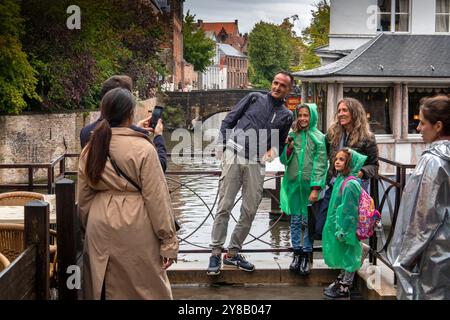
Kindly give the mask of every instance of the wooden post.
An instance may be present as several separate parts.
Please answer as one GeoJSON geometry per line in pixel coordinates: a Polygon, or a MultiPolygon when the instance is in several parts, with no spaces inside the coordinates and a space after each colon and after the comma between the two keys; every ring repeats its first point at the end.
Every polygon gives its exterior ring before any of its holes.
{"type": "Polygon", "coordinates": [[[75,183],[71,180],[63,178],[56,183],[56,207],[57,233],[58,263],[57,268],[59,296],[59,300],[77,300],[77,290],[68,288],[67,284],[68,274],[66,273],[68,266],[77,266],[76,255],[76,234],[75,227],[76,223],[75,200],[75,183]]]}
{"type": "Polygon", "coordinates": [[[402,119],[401,134],[401,138],[403,139],[407,139],[408,137],[409,114],[409,98],[408,85],[404,83],[403,87],[402,102],[402,119]]]}
{"type": "Polygon", "coordinates": [[[393,108],[393,136],[395,140],[400,139],[401,135],[401,122],[402,110],[401,112],[402,106],[402,94],[401,85],[400,83],[396,83],[394,87],[394,103],[393,108]]]}
{"type": "Polygon", "coordinates": [[[303,81],[302,80],[301,89],[301,102],[303,103],[307,103],[308,101],[308,86],[307,82],[303,81]]]}
{"type": "Polygon", "coordinates": [[[31,166],[29,167],[28,168],[28,191],[33,191],[33,167],[31,166]]]}
{"type": "Polygon", "coordinates": [[[26,204],[24,213],[25,227],[24,241],[27,247],[31,245],[36,245],[37,249],[36,264],[36,299],[41,300],[48,300],[50,296],[49,292],[49,204],[43,201],[34,200],[26,204]]]}
{"type": "Polygon", "coordinates": [[[325,131],[330,127],[333,122],[335,114],[336,105],[336,98],[335,100],[336,94],[335,95],[336,90],[335,89],[336,85],[334,83],[330,83],[328,84],[327,97],[326,118],[326,126],[322,129],[325,131]]]}

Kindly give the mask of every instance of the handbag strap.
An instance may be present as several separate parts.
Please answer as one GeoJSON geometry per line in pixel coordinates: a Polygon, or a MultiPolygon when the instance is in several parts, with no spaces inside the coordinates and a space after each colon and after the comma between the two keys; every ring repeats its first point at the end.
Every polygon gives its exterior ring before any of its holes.
{"type": "Polygon", "coordinates": [[[140,192],[142,191],[141,187],[125,174],[120,168],[117,164],[115,160],[108,154],[108,158],[111,162],[112,165],[118,176],[125,178],[128,182],[134,186],[140,192]]]}

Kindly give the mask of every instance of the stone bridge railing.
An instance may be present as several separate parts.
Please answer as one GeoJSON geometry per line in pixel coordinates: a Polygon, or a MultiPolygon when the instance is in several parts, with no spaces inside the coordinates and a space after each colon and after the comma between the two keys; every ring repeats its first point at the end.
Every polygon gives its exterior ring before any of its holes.
{"type": "Polygon", "coordinates": [[[203,121],[216,113],[229,111],[235,104],[249,93],[258,91],[261,92],[265,92],[263,90],[251,89],[229,89],[225,90],[213,90],[201,91],[179,92],[163,92],[157,102],[169,107],[181,109],[184,116],[184,124],[187,129],[194,119],[203,121]]]}

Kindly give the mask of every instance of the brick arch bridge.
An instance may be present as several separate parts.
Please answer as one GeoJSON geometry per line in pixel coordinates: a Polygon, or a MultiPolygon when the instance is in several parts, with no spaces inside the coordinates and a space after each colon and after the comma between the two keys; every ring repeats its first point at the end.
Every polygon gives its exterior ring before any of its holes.
{"type": "Polygon", "coordinates": [[[254,89],[249,90],[243,89],[229,89],[227,90],[212,90],[202,91],[180,92],[166,92],[162,96],[158,98],[158,101],[164,105],[179,108],[184,116],[184,127],[189,128],[193,119],[204,121],[215,114],[222,112],[229,112],[235,104],[245,96],[251,92],[265,92],[267,91],[254,89]]]}

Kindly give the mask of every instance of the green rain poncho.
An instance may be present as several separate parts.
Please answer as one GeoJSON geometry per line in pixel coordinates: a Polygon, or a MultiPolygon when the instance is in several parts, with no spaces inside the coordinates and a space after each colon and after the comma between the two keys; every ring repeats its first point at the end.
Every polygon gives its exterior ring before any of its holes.
{"type": "Polygon", "coordinates": [[[290,132],[289,136],[293,137],[294,141],[294,148],[291,153],[289,158],[287,158],[287,143],[280,157],[280,161],[285,165],[285,172],[281,187],[280,196],[280,207],[282,211],[289,215],[302,215],[307,216],[307,206],[309,202],[309,196],[313,187],[317,187],[324,188],[326,179],[327,169],[327,158],[325,140],[325,136],[317,128],[318,114],[316,104],[307,104],[310,114],[310,121],[308,129],[297,132],[290,132]]]}
{"type": "MultiPolygon", "coordinates": [[[[361,192],[361,185],[355,180],[348,180],[341,195],[341,186],[347,176],[339,174],[335,181],[328,209],[327,216],[322,236],[322,243],[323,255],[325,262],[330,268],[337,269],[343,269],[349,272],[353,272],[360,269],[362,249],[356,234],[358,219],[358,205],[361,192]]],[[[351,149],[352,158],[350,164],[350,172],[349,176],[356,176],[368,157],[351,149]]]]}

